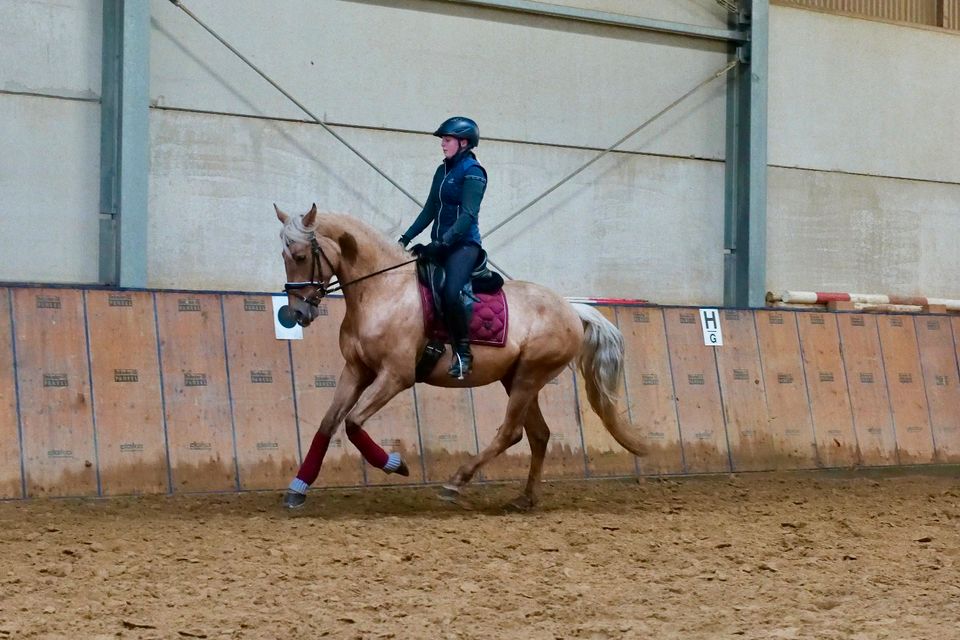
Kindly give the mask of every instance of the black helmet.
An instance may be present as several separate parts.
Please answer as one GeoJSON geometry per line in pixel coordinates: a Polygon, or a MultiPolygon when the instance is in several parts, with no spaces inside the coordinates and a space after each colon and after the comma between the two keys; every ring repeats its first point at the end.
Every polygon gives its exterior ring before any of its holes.
{"type": "Polygon", "coordinates": [[[479,128],[475,121],[469,118],[460,116],[455,116],[444,121],[432,135],[439,137],[449,136],[461,139],[467,140],[469,148],[477,147],[479,142],[479,128]]]}

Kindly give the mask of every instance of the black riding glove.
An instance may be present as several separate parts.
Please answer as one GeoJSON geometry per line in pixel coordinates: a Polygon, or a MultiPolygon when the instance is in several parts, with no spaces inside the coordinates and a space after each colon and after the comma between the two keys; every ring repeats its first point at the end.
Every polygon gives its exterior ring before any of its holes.
{"type": "Polygon", "coordinates": [[[418,244],[411,247],[411,252],[418,257],[424,257],[435,262],[442,260],[445,256],[449,248],[446,244],[440,241],[433,241],[427,245],[418,244]]]}

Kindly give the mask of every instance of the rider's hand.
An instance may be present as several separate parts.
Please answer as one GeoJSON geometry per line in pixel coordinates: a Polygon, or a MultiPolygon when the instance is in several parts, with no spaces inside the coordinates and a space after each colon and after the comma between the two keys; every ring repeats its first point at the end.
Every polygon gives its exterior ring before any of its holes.
{"type": "Polygon", "coordinates": [[[411,252],[418,257],[424,257],[434,261],[437,261],[443,258],[448,248],[447,245],[439,241],[434,241],[427,245],[418,244],[411,247],[411,252]]]}
{"type": "Polygon", "coordinates": [[[401,248],[406,249],[408,244],[410,243],[410,239],[405,236],[406,235],[401,235],[398,239],[397,241],[401,248]]]}

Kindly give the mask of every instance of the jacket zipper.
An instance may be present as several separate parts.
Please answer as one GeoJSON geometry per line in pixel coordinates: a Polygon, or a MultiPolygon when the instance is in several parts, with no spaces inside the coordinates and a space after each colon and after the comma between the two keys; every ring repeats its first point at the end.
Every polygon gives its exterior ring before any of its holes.
{"type": "Polygon", "coordinates": [[[438,198],[440,201],[440,206],[438,209],[436,216],[437,223],[432,230],[431,236],[434,241],[439,240],[439,229],[440,215],[442,211],[443,204],[442,197],[442,189],[449,171],[445,164],[444,169],[444,174],[438,190],[438,198]],[[438,237],[434,237],[434,233],[436,233],[438,237]]]}

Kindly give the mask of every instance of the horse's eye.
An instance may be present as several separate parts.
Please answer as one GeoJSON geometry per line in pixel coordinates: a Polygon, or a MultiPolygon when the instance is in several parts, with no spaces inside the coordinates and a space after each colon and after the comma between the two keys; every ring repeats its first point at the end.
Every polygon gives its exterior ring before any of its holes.
{"type": "Polygon", "coordinates": [[[294,255],[294,260],[298,263],[302,263],[307,260],[307,256],[304,254],[298,254],[294,255]]]}

